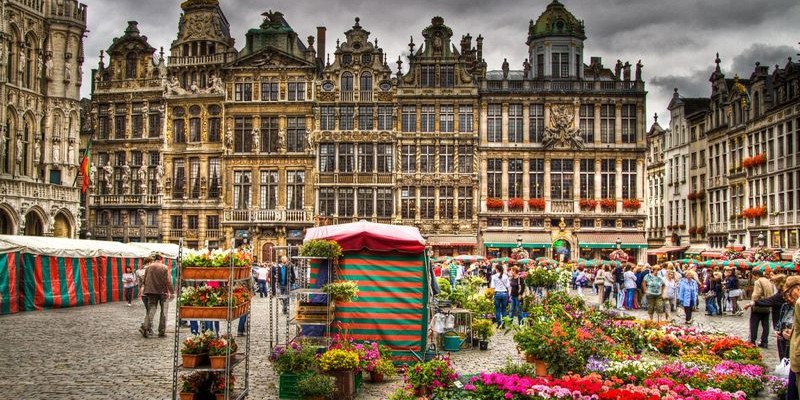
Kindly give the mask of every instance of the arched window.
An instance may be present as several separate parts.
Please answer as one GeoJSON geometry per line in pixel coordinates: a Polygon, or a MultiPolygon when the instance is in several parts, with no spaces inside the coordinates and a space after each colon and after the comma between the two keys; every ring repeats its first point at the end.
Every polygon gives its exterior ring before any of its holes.
{"type": "Polygon", "coordinates": [[[360,85],[360,90],[363,92],[370,92],[373,90],[372,77],[371,73],[367,72],[365,72],[361,74],[360,85]]]}
{"type": "Polygon", "coordinates": [[[125,79],[137,79],[137,68],[138,58],[136,52],[131,52],[127,54],[126,58],[125,79]]]}
{"type": "Polygon", "coordinates": [[[353,74],[349,72],[344,72],[341,77],[341,91],[346,92],[352,92],[353,90],[353,85],[354,83],[353,78],[353,74]]]}
{"type": "Polygon", "coordinates": [[[53,124],[52,129],[53,135],[57,137],[61,136],[62,126],[62,120],[60,115],[57,114],[53,116],[53,124]]]}
{"type": "Polygon", "coordinates": [[[36,53],[34,47],[34,42],[29,35],[25,41],[25,48],[21,51],[25,51],[25,56],[26,62],[24,66],[24,76],[23,81],[24,87],[31,89],[33,84],[34,73],[36,64],[36,60],[33,58],[36,53]]]}
{"type": "Polygon", "coordinates": [[[11,148],[13,144],[12,139],[12,134],[16,129],[14,121],[16,121],[16,116],[12,113],[8,111],[7,117],[4,141],[3,140],[4,145],[2,149],[3,151],[3,158],[2,171],[5,173],[10,173],[13,164],[10,158],[11,154],[11,148]]]}

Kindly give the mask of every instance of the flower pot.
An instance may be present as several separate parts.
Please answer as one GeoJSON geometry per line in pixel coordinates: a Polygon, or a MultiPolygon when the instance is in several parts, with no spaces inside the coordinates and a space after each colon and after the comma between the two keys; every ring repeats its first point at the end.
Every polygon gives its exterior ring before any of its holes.
{"type": "Polygon", "coordinates": [[[431,389],[426,386],[422,386],[424,387],[415,388],[414,391],[414,395],[418,397],[427,398],[428,398],[431,393],[431,389]]]}
{"type": "Polygon", "coordinates": [[[370,382],[373,383],[380,383],[384,381],[384,375],[380,373],[373,371],[371,372],[370,373],[370,382]]]}
{"type": "Polygon", "coordinates": [[[352,398],[356,392],[355,371],[351,369],[352,370],[334,371],[327,371],[326,374],[335,378],[336,398],[347,400],[352,398]]]}
{"type": "Polygon", "coordinates": [[[489,342],[484,340],[480,340],[479,343],[479,349],[482,350],[488,350],[488,346],[489,342]]]}
{"type": "MultiPolygon", "coordinates": [[[[225,393],[215,393],[215,400],[226,400],[225,393]]],[[[229,396],[230,399],[234,398],[233,394],[231,392],[229,396]]]]}
{"type": "Polygon", "coordinates": [[[533,355],[526,353],[526,361],[529,363],[534,364],[536,376],[544,377],[548,375],[547,370],[547,364],[543,361],[537,358],[533,355]]]}
{"type": "Polygon", "coordinates": [[[197,394],[195,393],[184,392],[180,392],[179,395],[180,400],[194,400],[197,398],[197,394]]]}
{"type": "Polygon", "coordinates": [[[201,354],[182,354],[182,363],[183,367],[188,368],[196,368],[205,363],[208,357],[208,353],[203,353],[201,354]]]}
{"type": "Polygon", "coordinates": [[[279,399],[294,399],[298,398],[297,382],[304,377],[304,374],[284,373],[279,375],[279,399]]]}
{"type": "Polygon", "coordinates": [[[479,338],[475,337],[473,337],[471,341],[472,348],[473,347],[475,347],[479,346],[479,342],[480,342],[479,338]]]}
{"type": "Polygon", "coordinates": [[[225,369],[226,367],[226,360],[229,358],[226,356],[209,356],[211,368],[214,369],[225,369]]]}

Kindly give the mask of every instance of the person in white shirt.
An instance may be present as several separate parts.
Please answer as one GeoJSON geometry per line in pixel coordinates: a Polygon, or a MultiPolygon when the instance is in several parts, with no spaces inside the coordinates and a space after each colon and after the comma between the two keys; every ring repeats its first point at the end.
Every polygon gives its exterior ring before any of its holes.
{"type": "Polygon", "coordinates": [[[267,278],[269,274],[269,270],[265,264],[260,264],[256,272],[256,276],[259,289],[258,291],[260,298],[268,297],[267,284],[267,278]]]}
{"type": "Polygon", "coordinates": [[[497,326],[501,327],[503,318],[507,316],[507,310],[509,299],[510,282],[507,275],[504,273],[502,265],[495,265],[495,273],[491,276],[490,288],[494,289],[494,297],[495,315],[497,326]]]}

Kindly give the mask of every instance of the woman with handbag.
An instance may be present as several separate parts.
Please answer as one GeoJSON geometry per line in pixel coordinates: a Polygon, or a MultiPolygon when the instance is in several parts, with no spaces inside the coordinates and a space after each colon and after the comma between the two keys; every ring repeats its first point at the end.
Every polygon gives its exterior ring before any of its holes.
{"type": "Polygon", "coordinates": [[[698,294],[698,287],[696,279],[693,275],[693,271],[688,271],[680,281],[678,288],[677,301],[683,307],[685,314],[685,322],[688,326],[693,323],[692,314],[694,306],[697,302],[698,294]]]}
{"type": "Polygon", "coordinates": [[[664,305],[665,320],[669,322],[671,313],[676,311],[676,305],[678,282],[676,279],[674,269],[670,269],[666,274],[663,307],[664,305]]]}
{"type": "Polygon", "coordinates": [[[730,315],[742,316],[743,312],[738,305],[738,298],[741,296],[742,292],[739,287],[739,283],[733,268],[725,269],[725,288],[727,291],[728,299],[731,305],[730,311],[730,315]]]}

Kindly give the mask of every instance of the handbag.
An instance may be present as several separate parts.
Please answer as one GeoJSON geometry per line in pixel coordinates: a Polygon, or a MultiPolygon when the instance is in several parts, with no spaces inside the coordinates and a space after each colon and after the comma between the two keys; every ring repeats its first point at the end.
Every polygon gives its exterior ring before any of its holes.
{"type": "Polygon", "coordinates": [[[775,376],[782,377],[788,377],[791,372],[790,366],[790,362],[789,358],[784,358],[779,361],[775,367],[774,372],[775,376]]]}
{"type": "Polygon", "coordinates": [[[714,290],[706,292],[704,295],[703,295],[706,300],[712,299],[716,297],[716,291],[712,291],[714,290]]]}
{"type": "Polygon", "coordinates": [[[742,292],[741,289],[733,289],[728,292],[728,297],[737,297],[741,296],[742,292]]]}

